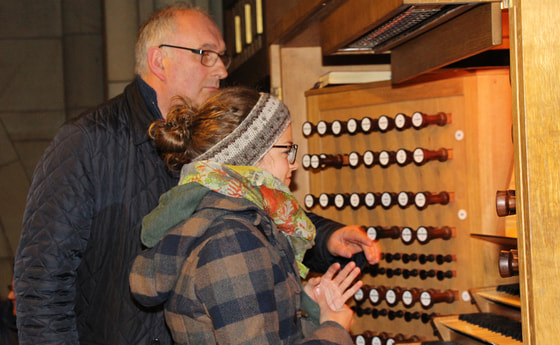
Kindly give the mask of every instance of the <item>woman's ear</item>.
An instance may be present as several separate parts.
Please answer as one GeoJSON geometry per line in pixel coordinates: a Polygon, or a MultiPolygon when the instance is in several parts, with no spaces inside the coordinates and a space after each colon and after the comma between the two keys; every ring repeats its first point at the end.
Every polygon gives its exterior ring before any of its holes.
{"type": "Polygon", "coordinates": [[[164,64],[165,57],[163,52],[160,48],[156,47],[151,47],[148,52],[148,63],[150,70],[156,77],[162,81],[166,80],[165,62],[164,64]]]}

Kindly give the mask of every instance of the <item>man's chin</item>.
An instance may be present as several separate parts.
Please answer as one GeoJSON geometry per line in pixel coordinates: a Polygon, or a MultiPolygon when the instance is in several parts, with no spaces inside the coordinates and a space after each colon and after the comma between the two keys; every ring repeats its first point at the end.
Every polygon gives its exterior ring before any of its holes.
{"type": "Polygon", "coordinates": [[[200,104],[197,105],[199,105],[207,100],[214,95],[219,91],[219,88],[211,87],[206,87],[208,88],[204,88],[200,95],[199,100],[200,104]]]}

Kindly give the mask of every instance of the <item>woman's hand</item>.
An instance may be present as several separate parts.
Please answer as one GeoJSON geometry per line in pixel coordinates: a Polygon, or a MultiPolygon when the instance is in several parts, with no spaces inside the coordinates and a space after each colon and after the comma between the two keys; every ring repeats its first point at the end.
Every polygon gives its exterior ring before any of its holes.
{"type": "Polygon", "coordinates": [[[304,288],[307,293],[320,306],[320,322],[331,320],[337,322],[349,331],[351,325],[353,312],[345,303],[348,299],[352,297],[355,293],[362,285],[361,281],[353,283],[360,273],[360,269],[356,266],[354,262],[349,262],[344,269],[340,271],[340,264],[336,263],[332,265],[323,276],[310,279],[304,288]]]}

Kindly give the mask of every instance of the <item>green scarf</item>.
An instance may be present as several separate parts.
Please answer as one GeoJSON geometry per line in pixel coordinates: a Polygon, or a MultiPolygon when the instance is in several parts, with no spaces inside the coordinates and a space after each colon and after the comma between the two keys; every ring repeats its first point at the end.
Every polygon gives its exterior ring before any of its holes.
{"type": "Polygon", "coordinates": [[[282,232],[286,235],[292,246],[298,265],[301,277],[305,278],[309,270],[302,262],[307,249],[313,246],[315,237],[315,228],[287,186],[281,181],[268,172],[260,168],[252,166],[242,166],[224,165],[211,161],[199,161],[183,167],[180,185],[192,182],[196,182],[211,190],[230,197],[247,199],[265,211],[273,220],[282,232]]]}

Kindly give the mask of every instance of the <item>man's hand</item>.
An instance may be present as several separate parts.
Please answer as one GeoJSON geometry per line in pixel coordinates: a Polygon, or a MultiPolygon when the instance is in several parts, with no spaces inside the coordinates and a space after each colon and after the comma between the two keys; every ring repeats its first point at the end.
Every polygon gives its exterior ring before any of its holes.
{"type": "Polygon", "coordinates": [[[328,241],[327,246],[328,250],[332,255],[346,258],[350,258],[355,254],[363,251],[368,262],[372,265],[378,263],[381,258],[381,252],[378,243],[375,241],[370,239],[362,228],[362,227],[355,225],[350,225],[339,229],[332,234],[328,241]]]}

